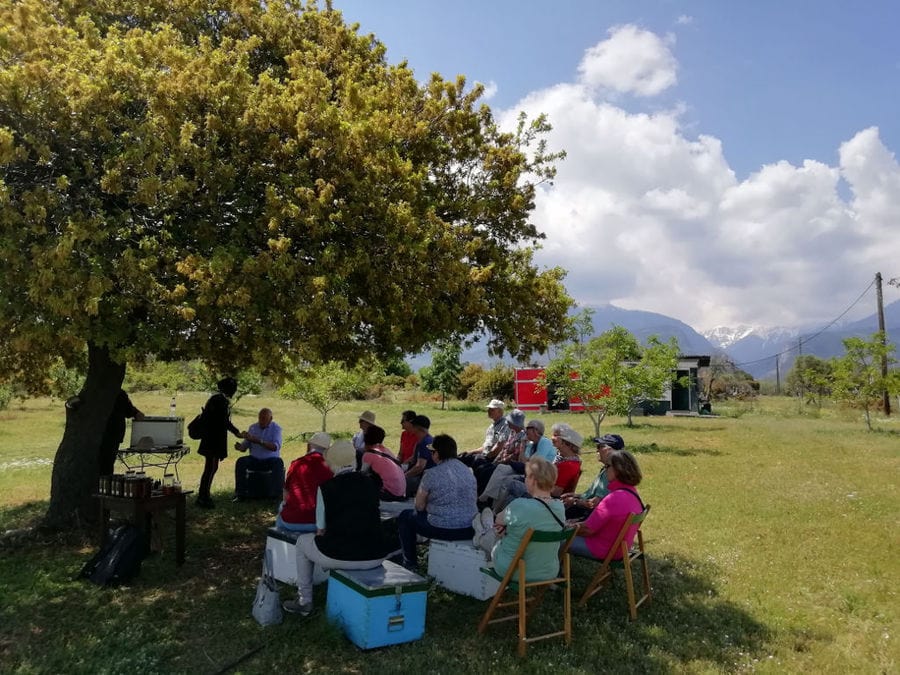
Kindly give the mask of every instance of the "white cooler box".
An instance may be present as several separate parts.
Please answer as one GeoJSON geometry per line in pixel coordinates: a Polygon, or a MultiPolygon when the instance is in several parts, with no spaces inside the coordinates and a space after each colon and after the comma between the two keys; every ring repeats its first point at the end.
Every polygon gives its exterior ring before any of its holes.
{"type": "MultiPolygon", "coordinates": [[[[297,538],[302,533],[270,527],[267,531],[266,550],[271,551],[274,578],[280,582],[296,586],[296,551],[295,546],[297,538]]],[[[324,583],[328,578],[329,572],[315,564],[313,577],[314,585],[324,583]]]]}
{"type": "Polygon", "coordinates": [[[437,584],[451,591],[483,600],[492,598],[499,587],[499,581],[481,572],[480,568],[489,565],[489,554],[483,550],[474,546],[470,540],[456,541],[446,541],[432,539],[429,546],[428,563],[428,575],[434,578],[437,584]]]}
{"type": "Polygon", "coordinates": [[[141,420],[136,419],[132,421],[130,448],[148,449],[169,447],[182,445],[184,436],[183,431],[184,419],[180,417],[162,417],[146,416],[141,420]]]}

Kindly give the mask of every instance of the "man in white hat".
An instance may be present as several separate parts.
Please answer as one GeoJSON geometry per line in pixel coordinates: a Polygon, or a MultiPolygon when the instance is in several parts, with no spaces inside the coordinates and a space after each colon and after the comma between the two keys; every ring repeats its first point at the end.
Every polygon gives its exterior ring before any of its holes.
{"type": "Polygon", "coordinates": [[[504,446],[511,432],[506,418],[504,414],[505,408],[504,402],[498,399],[492,399],[487,406],[487,414],[491,421],[486,430],[485,439],[481,447],[460,455],[458,459],[468,466],[474,468],[492,460],[504,446]]]}
{"type": "Polygon", "coordinates": [[[362,457],[365,451],[365,444],[364,435],[367,429],[375,424],[376,417],[374,412],[366,410],[359,415],[358,420],[359,430],[352,436],[352,443],[356,453],[356,470],[360,471],[362,467],[362,457]]]}
{"type": "Polygon", "coordinates": [[[333,473],[325,461],[324,454],[331,445],[331,436],[324,432],[317,432],[307,441],[307,454],[292,462],[287,472],[284,485],[283,498],[276,521],[276,527],[299,532],[312,532],[316,531],[315,520],[316,496],[320,484],[333,477],[333,473]]]}

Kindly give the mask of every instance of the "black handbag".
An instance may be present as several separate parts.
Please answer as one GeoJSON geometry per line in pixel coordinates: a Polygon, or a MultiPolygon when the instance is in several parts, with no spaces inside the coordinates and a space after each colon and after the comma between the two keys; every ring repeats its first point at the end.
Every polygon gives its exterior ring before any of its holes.
{"type": "Polygon", "coordinates": [[[187,426],[188,435],[191,439],[198,440],[202,440],[204,436],[206,428],[206,425],[204,417],[204,412],[199,413],[187,426]]]}

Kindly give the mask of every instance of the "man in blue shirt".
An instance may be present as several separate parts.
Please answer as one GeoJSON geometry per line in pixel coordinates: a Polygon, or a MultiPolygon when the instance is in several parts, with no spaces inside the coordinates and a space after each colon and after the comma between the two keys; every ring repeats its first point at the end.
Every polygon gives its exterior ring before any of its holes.
{"type": "MultiPolygon", "coordinates": [[[[280,451],[282,444],[282,429],[273,419],[273,412],[268,408],[264,408],[259,411],[258,422],[251,425],[249,429],[241,434],[243,440],[235,443],[235,449],[240,452],[249,451],[249,456],[239,458],[235,464],[236,501],[248,497],[269,497],[269,494],[259,495],[249,494],[242,479],[255,472],[280,475],[281,479],[278,488],[278,496],[283,487],[284,475],[284,464],[280,457],[280,451]]],[[[270,491],[274,493],[275,489],[273,481],[270,491]]]]}
{"type": "Polygon", "coordinates": [[[429,432],[430,426],[430,419],[423,415],[417,415],[411,420],[412,430],[418,439],[413,456],[410,461],[410,466],[405,474],[407,486],[406,492],[407,498],[415,495],[425,470],[432,468],[435,464],[429,447],[433,439],[429,432]]]}

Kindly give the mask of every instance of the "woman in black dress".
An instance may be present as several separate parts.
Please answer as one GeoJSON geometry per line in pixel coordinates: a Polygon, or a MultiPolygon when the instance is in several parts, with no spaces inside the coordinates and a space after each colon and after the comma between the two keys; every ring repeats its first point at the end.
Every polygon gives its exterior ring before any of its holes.
{"type": "Polygon", "coordinates": [[[210,490],[213,479],[221,460],[227,457],[227,432],[231,431],[238,439],[242,437],[241,432],[231,423],[229,399],[236,393],[237,383],[235,378],[225,377],[217,383],[218,392],[209,398],[203,410],[204,430],[198,451],[205,459],[204,469],[201,479],[196,504],[204,508],[213,508],[214,504],[210,496],[210,490]]]}

